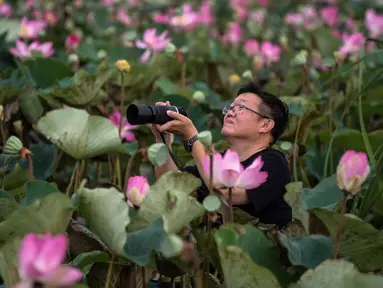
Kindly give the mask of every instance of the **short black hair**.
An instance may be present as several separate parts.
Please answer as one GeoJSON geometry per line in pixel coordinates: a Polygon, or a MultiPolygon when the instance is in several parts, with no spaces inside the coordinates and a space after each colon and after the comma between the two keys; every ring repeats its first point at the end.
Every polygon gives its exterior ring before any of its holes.
{"type": "Polygon", "coordinates": [[[245,85],[238,90],[237,96],[244,93],[251,93],[256,95],[261,98],[262,104],[266,106],[261,108],[260,113],[264,114],[270,117],[274,120],[275,124],[271,132],[273,139],[272,145],[274,144],[284,132],[288,124],[289,110],[288,106],[281,100],[276,96],[267,92],[262,90],[257,84],[251,81],[245,85]]]}

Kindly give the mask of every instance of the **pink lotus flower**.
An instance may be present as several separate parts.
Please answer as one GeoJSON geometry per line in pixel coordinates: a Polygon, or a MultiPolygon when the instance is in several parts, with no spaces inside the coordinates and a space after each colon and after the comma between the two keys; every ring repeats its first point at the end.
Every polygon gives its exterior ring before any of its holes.
{"type": "Polygon", "coordinates": [[[147,195],[150,189],[150,187],[147,180],[144,176],[133,176],[129,178],[128,183],[126,195],[129,201],[133,204],[137,206],[139,206],[143,200],[147,195]]]}
{"type": "Polygon", "coordinates": [[[364,35],[361,33],[355,33],[350,35],[344,34],[343,37],[343,45],[339,50],[340,53],[344,56],[351,54],[354,54],[359,53],[361,45],[364,43],[365,39],[364,35]]]}
{"type": "MultiPolygon", "coordinates": [[[[122,121],[122,126],[121,133],[120,137],[124,139],[129,142],[134,142],[136,139],[135,135],[130,131],[136,129],[140,126],[138,125],[132,125],[124,118],[122,121]]],[[[112,115],[109,116],[109,118],[116,127],[118,128],[120,127],[121,113],[117,110],[115,110],[112,115]]]]}
{"type": "Polygon", "coordinates": [[[304,18],[302,14],[298,13],[288,13],[284,18],[284,22],[287,24],[294,26],[296,28],[300,27],[304,22],[304,18]]]}
{"type": "Polygon", "coordinates": [[[150,29],[146,29],[144,33],[143,40],[137,40],[136,43],[136,47],[142,49],[146,49],[146,50],[140,58],[142,62],[145,62],[149,60],[152,55],[153,52],[159,52],[164,50],[171,41],[171,39],[170,38],[166,38],[169,31],[165,31],[158,36],[156,34],[156,28],[148,28],[150,29]]]}
{"type": "Polygon", "coordinates": [[[110,7],[114,5],[114,0],[103,0],[102,3],[103,6],[106,7],[110,7]]]}
{"type": "Polygon", "coordinates": [[[22,58],[26,58],[34,56],[36,52],[40,53],[44,57],[49,57],[54,54],[54,51],[52,47],[54,43],[50,42],[46,42],[41,44],[40,43],[36,41],[32,42],[29,46],[21,40],[17,39],[15,42],[16,46],[9,49],[10,53],[17,57],[22,58]]]}
{"type": "Polygon", "coordinates": [[[197,12],[193,11],[192,5],[190,4],[184,4],[183,6],[183,10],[182,15],[177,15],[172,17],[170,21],[170,24],[175,27],[181,27],[186,30],[192,30],[195,28],[199,21],[199,16],[197,12]]]}
{"type": "Polygon", "coordinates": [[[58,19],[56,13],[52,11],[46,11],[44,15],[44,18],[47,23],[51,26],[57,25],[56,24],[58,19]]]}
{"type": "Polygon", "coordinates": [[[4,4],[0,4],[0,15],[2,15],[8,17],[12,16],[12,11],[13,13],[12,7],[11,5],[7,3],[2,3],[4,4]]]}
{"type": "Polygon", "coordinates": [[[81,39],[80,36],[75,33],[68,35],[65,40],[65,46],[67,50],[72,51],[78,49],[81,43],[81,39]]]}
{"type": "Polygon", "coordinates": [[[258,9],[258,10],[251,12],[251,14],[249,16],[250,20],[255,22],[261,24],[264,22],[266,11],[262,9],[258,9]]]}
{"type": "Polygon", "coordinates": [[[329,6],[331,7],[326,7],[321,10],[320,13],[322,19],[324,23],[331,27],[337,24],[339,19],[338,18],[338,9],[337,7],[333,7],[329,6]]]}
{"type": "Polygon", "coordinates": [[[281,52],[281,48],[279,46],[275,45],[268,41],[266,41],[262,43],[261,47],[261,51],[264,57],[264,59],[266,63],[266,65],[270,66],[274,63],[279,61],[281,52]]]}
{"type": "Polygon", "coordinates": [[[117,20],[121,23],[125,25],[130,25],[132,24],[132,20],[130,16],[127,14],[126,10],[122,7],[120,7],[117,11],[117,20]]]}
{"type": "Polygon", "coordinates": [[[231,0],[230,3],[231,8],[233,9],[236,15],[236,17],[240,22],[246,19],[248,12],[248,7],[250,3],[250,1],[248,0],[231,0]]]}
{"type": "Polygon", "coordinates": [[[28,20],[27,18],[23,17],[21,21],[20,33],[20,37],[26,39],[33,39],[37,38],[39,33],[46,28],[47,24],[45,21],[39,20],[28,20]]]}
{"type": "MultiPolygon", "coordinates": [[[[267,172],[260,171],[263,166],[263,162],[260,156],[256,158],[250,166],[245,169],[240,162],[239,159],[238,153],[228,149],[223,156],[219,153],[214,153],[213,157],[213,183],[215,187],[221,188],[222,186],[229,187],[234,187],[246,189],[252,189],[257,187],[266,181],[268,175],[267,172]]],[[[210,157],[205,157],[203,161],[203,168],[205,175],[210,176],[210,157]]]]}
{"type": "Polygon", "coordinates": [[[362,184],[366,179],[370,171],[370,167],[368,163],[367,155],[363,152],[358,152],[350,150],[346,152],[341,158],[337,168],[337,183],[339,188],[353,194],[359,192],[362,184]]]}
{"type": "Polygon", "coordinates": [[[168,24],[170,21],[170,17],[166,14],[159,13],[155,13],[152,18],[155,23],[164,24],[168,24]]]}
{"type": "Polygon", "coordinates": [[[212,7],[208,0],[203,0],[203,1],[200,7],[199,14],[199,23],[206,25],[210,25],[213,21],[212,7]]]}
{"type": "Polygon", "coordinates": [[[226,31],[225,34],[222,39],[224,43],[229,43],[233,45],[235,45],[241,41],[243,37],[243,32],[239,22],[231,22],[230,24],[229,22],[229,27],[226,31]]]}
{"type": "Polygon", "coordinates": [[[258,0],[258,4],[262,7],[268,7],[270,5],[269,0],[258,0]]]}
{"type": "Polygon", "coordinates": [[[255,56],[259,54],[259,45],[257,41],[255,40],[248,40],[245,42],[244,49],[245,53],[250,56],[255,56]]]}
{"type": "Polygon", "coordinates": [[[65,257],[65,253],[68,245],[68,238],[64,235],[52,236],[48,233],[42,236],[30,233],[25,236],[21,245],[19,252],[19,272],[21,281],[13,287],[16,288],[30,288],[34,287],[34,282],[38,282],[50,287],[59,287],[70,286],[81,280],[83,276],[82,272],[77,268],[61,265],[65,257]]]}
{"type": "Polygon", "coordinates": [[[377,14],[374,10],[370,9],[369,8],[366,12],[365,19],[365,23],[366,27],[369,31],[369,36],[373,38],[377,38],[381,36],[383,33],[383,14],[377,14]]]}

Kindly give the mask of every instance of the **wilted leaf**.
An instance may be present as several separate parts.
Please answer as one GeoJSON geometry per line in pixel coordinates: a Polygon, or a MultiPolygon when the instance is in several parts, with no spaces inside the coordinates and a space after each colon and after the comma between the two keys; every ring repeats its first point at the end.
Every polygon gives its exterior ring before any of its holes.
{"type": "Polygon", "coordinates": [[[124,148],[121,142],[117,127],[106,117],[90,115],[84,110],[69,107],[64,109],[59,109],[48,112],[45,116],[40,119],[35,128],[47,137],[61,149],[76,159],[85,159],[112,152],[123,152],[124,148]]]}
{"type": "Polygon", "coordinates": [[[378,288],[383,286],[383,276],[361,274],[355,267],[353,263],[342,260],[326,260],[314,270],[311,269],[306,271],[298,282],[297,285],[298,288],[335,288],[344,287],[357,288],[361,287],[366,288],[378,288]]]}
{"type": "Polygon", "coordinates": [[[84,275],[85,276],[88,274],[94,263],[107,263],[110,259],[110,257],[108,253],[101,251],[92,251],[90,252],[84,252],[80,254],[72,261],[69,264],[74,266],[80,269],[84,275]]]}
{"type": "Polygon", "coordinates": [[[124,246],[126,238],[126,227],[130,221],[128,204],[123,194],[113,187],[108,189],[104,188],[89,189],[85,188],[81,189],[78,193],[80,197],[79,209],[82,216],[87,222],[89,229],[93,232],[115,253],[121,256],[125,256],[124,250],[124,246]]]}
{"type": "MultiPolygon", "coordinates": [[[[383,268],[383,231],[379,231],[370,224],[356,217],[351,217],[346,214],[344,218],[344,222],[340,240],[340,248],[339,255],[351,261],[362,271],[374,271],[383,268]]],[[[337,212],[329,211],[321,209],[311,209],[309,212],[321,220],[328,230],[332,238],[335,239],[338,225],[339,213],[337,212]]]]}
{"type": "Polygon", "coordinates": [[[136,231],[145,228],[160,217],[163,217],[164,223],[164,230],[169,233],[176,233],[185,225],[195,218],[203,214],[204,210],[203,206],[194,198],[188,195],[201,185],[201,180],[188,173],[185,173],[177,171],[171,171],[161,176],[161,177],[155,184],[151,186],[149,193],[142,203],[136,217],[133,218],[131,223],[128,227],[128,231],[136,231]],[[174,203],[170,205],[169,200],[169,196],[174,198],[174,203]]]}

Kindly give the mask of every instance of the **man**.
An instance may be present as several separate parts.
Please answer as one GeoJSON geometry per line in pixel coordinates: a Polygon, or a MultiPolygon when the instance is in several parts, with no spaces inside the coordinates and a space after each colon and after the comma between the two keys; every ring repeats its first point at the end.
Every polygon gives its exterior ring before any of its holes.
{"type": "MultiPolygon", "coordinates": [[[[231,105],[223,109],[224,121],[221,133],[227,140],[231,149],[237,152],[244,168],[248,167],[260,154],[264,164],[261,170],[269,173],[266,182],[254,189],[232,189],[232,201],[233,205],[242,209],[253,216],[258,217],[261,222],[269,224],[276,224],[280,229],[292,220],[292,212],[290,206],[284,201],[283,196],[286,191],[284,186],[290,182],[290,174],[286,157],[279,151],[269,147],[276,142],[287,126],[288,118],[288,106],[277,97],[259,89],[254,83],[250,82],[239,90],[235,99],[231,105]]],[[[205,148],[198,140],[196,136],[198,132],[190,119],[173,111],[169,111],[168,115],[175,119],[162,125],[153,125],[152,130],[158,143],[162,142],[158,132],[169,132],[183,137],[186,150],[191,150],[196,166],[188,166],[183,169],[203,180],[202,190],[208,191],[206,184],[208,180],[204,174],[202,164],[206,153],[205,148]]],[[[170,158],[163,166],[155,168],[157,179],[166,171],[178,169],[170,158]]],[[[228,198],[228,191],[222,189],[223,196],[228,198]]],[[[168,103],[156,103],[156,105],[171,105],[168,103]]],[[[166,141],[170,143],[170,137],[168,133],[166,141]]]]}

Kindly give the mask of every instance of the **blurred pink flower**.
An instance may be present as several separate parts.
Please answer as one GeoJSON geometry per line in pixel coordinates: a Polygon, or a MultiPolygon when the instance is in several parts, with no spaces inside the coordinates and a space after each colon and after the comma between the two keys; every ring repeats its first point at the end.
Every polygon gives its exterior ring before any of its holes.
{"type": "Polygon", "coordinates": [[[346,28],[350,30],[352,32],[357,32],[357,27],[355,23],[354,19],[353,19],[350,17],[349,17],[346,22],[346,28]]]}
{"type": "Polygon", "coordinates": [[[73,0],[72,2],[74,7],[79,8],[83,7],[83,0],[73,0]]]}
{"type": "Polygon", "coordinates": [[[10,53],[17,57],[21,58],[25,58],[32,57],[34,53],[34,52],[38,52],[42,54],[42,56],[47,57],[48,57],[54,54],[54,51],[52,47],[54,43],[50,42],[46,42],[41,44],[39,42],[35,41],[28,45],[24,42],[18,39],[16,41],[15,40],[16,46],[9,49],[10,53]]]}
{"type": "Polygon", "coordinates": [[[270,5],[269,0],[258,0],[258,4],[262,7],[268,7],[270,5]]]}
{"type": "MultiPolygon", "coordinates": [[[[260,156],[256,158],[250,166],[245,169],[241,163],[240,164],[238,153],[229,149],[228,149],[223,156],[217,152],[213,154],[213,183],[215,187],[234,187],[246,189],[253,189],[265,182],[268,176],[267,172],[260,171],[264,164],[260,156]]],[[[206,176],[210,177],[210,157],[205,157],[203,161],[203,169],[206,176]]]]}
{"type": "Polygon", "coordinates": [[[72,51],[78,49],[81,43],[81,39],[79,35],[75,33],[68,35],[65,40],[65,46],[67,50],[72,51]]]}
{"type": "Polygon", "coordinates": [[[361,45],[363,45],[365,38],[363,34],[361,33],[355,33],[350,35],[346,34],[343,35],[343,44],[341,48],[339,50],[340,53],[344,56],[351,54],[355,54],[359,53],[361,45]]]}
{"type": "Polygon", "coordinates": [[[261,9],[259,9],[254,11],[249,15],[249,19],[260,24],[262,24],[264,22],[265,16],[265,10],[261,9]]]}
{"type": "Polygon", "coordinates": [[[30,233],[25,236],[19,250],[19,272],[21,281],[13,287],[16,288],[30,288],[34,287],[34,282],[38,282],[44,284],[44,286],[58,287],[71,286],[83,278],[82,272],[77,268],[61,265],[64,260],[66,251],[68,244],[68,238],[64,235],[51,236],[48,232],[44,235],[38,235],[30,233]]]}
{"type": "Polygon", "coordinates": [[[239,22],[230,22],[228,28],[223,36],[223,39],[222,39],[224,43],[229,43],[233,45],[235,45],[242,40],[243,36],[243,32],[239,22]]]}
{"type": "Polygon", "coordinates": [[[56,13],[52,11],[46,11],[44,15],[44,18],[47,23],[51,26],[55,26],[57,22],[58,19],[56,13]]]}
{"type": "Polygon", "coordinates": [[[369,36],[373,38],[377,38],[381,36],[383,33],[383,14],[377,14],[374,10],[370,9],[369,8],[366,12],[365,17],[365,25],[369,32],[369,36]]]}
{"type": "Polygon", "coordinates": [[[250,56],[255,56],[259,54],[259,45],[257,41],[255,40],[248,40],[245,42],[244,49],[245,53],[250,56]]]}
{"type": "Polygon", "coordinates": [[[113,0],[102,0],[102,5],[105,7],[109,7],[113,6],[115,1],[113,0]]]}
{"type": "Polygon", "coordinates": [[[199,14],[199,23],[206,25],[210,25],[213,21],[213,16],[211,4],[210,5],[209,0],[203,0],[203,1],[200,7],[199,14]]]}
{"type": "Polygon", "coordinates": [[[337,24],[339,20],[338,15],[338,9],[339,8],[330,6],[322,9],[320,12],[321,17],[324,23],[331,27],[337,24]]]}
{"type": "Polygon", "coordinates": [[[284,18],[284,22],[287,24],[291,25],[296,28],[297,28],[303,24],[304,22],[304,18],[302,14],[298,13],[288,13],[284,18]]]}
{"type": "Polygon", "coordinates": [[[155,13],[152,18],[155,23],[164,24],[168,24],[170,21],[170,17],[166,14],[159,13],[155,13]]]}
{"type": "Polygon", "coordinates": [[[265,61],[266,65],[270,66],[274,63],[279,61],[281,52],[281,48],[277,45],[275,45],[272,43],[268,41],[266,41],[261,44],[261,51],[265,61]]]}
{"type": "Polygon", "coordinates": [[[337,168],[337,183],[339,188],[353,194],[359,192],[362,184],[366,179],[370,172],[370,168],[367,155],[363,152],[358,152],[351,150],[347,150],[341,158],[337,168]]]}
{"type": "Polygon", "coordinates": [[[28,8],[28,9],[32,7],[34,5],[35,1],[36,0],[27,0],[25,4],[26,8],[28,8]]]}
{"type": "MultiPolygon", "coordinates": [[[[138,125],[132,125],[128,122],[126,118],[124,117],[122,121],[122,126],[121,133],[120,137],[124,139],[128,142],[134,142],[136,139],[134,133],[130,131],[136,129],[140,126],[138,125]]],[[[120,127],[121,113],[117,110],[116,110],[109,116],[109,120],[111,120],[114,125],[118,128],[120,127]]]]}
{"type": "Polygon", "coordinates": [[[195,28],[199,21],[199,15],[195,10],[194,12],[191,4],[184,4],[183,7],[182,14],[180,15],[173,16],[170,21],[170,24],[175,27],[181,27],[186,30],[192,30],[195,28]]]}
{"type": "Polygon", "coordinates": [[[130,16],[128,15],[126,9],[122,7],[119,7],[117,11],[117,20],[121,23],[125,25],[130,25],[132,24],[132,20],[130,16]]]}
{"type": "Polygon", "coordinates": [[[26,39],[33,39],[37,38],[39,33],[46,28],[47,24],[45,21],[35,20],[29,20],[25,17],[23,17],[20,24],[21,24],[20,31],[20,37],[26,39]]]}
{"type": "Polygon", "coordinates": [[[12,16],[12,14],[13,10],[11,5],[7,3],[2,3],[4,4],[0,4],[0,15],[2,15],[8,17],[12,16]]]}
{"type": "Polygon", "coordinates": [[[133,204],[137,206],[139,206],[144,198],[146,197],[149,192],[150,188],[150,187],[147,180],[144,176],[133,176],[128,179],[128,182],[126,194],[126,195],[129,201],[133,204]]]}
{"type": "Polygon", "coordinates": [[[142,0],[128,0],[129,4],[133,7],[135,7],[139,5],[141,1],[142,0]]]}
{"type": "Polygon", "coordinates": [[[159,52],[164,50],[171,41],[171,39],[167,37],[168,31],[166,31],[162,32],[158,37],[156,34],[156,28],[150,28],[146,29],[143,36],[143,40],[136,40],[136,47],[142,49],[146,49],[142,56],[141,57],[141,61],[144,62],[148,61],[152,55],[153,52],[159,52]]]}
{"type": "Polygon", "coordinates": [[[238,20],[238,21],[242,22],[241,21],[245,20],[248,14],[248,7],[250,3],[250,1],[248,0],[231,0],[230,3],[231,8],[233,9],[235,13],[238,20]]]}

